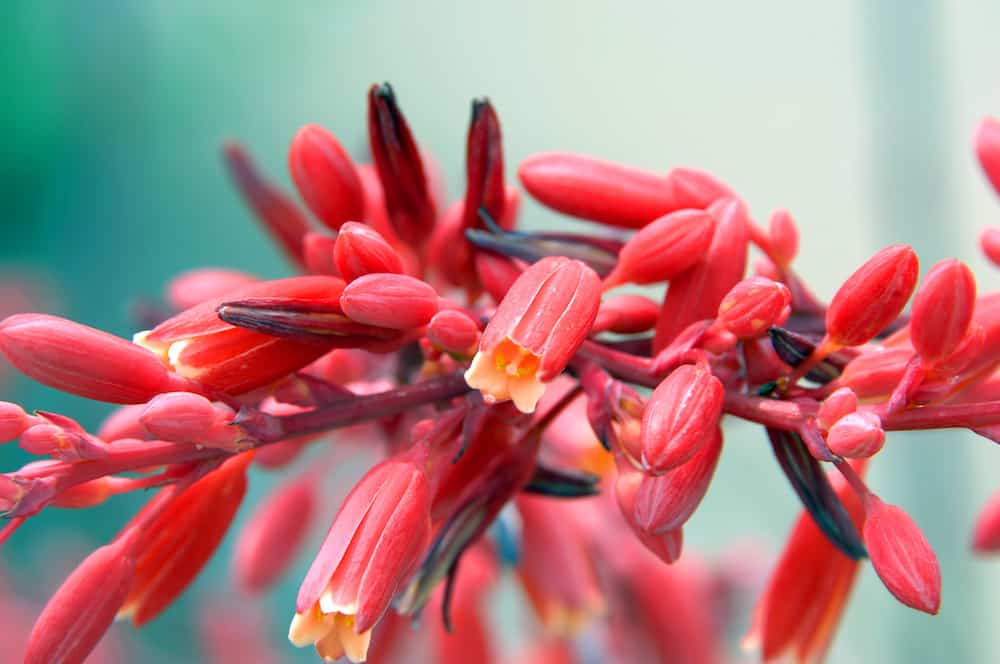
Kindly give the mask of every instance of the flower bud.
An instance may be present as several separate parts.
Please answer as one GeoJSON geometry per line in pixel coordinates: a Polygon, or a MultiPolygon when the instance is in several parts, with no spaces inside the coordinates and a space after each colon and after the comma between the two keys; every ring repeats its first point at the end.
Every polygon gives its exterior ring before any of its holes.
{"type": "Polygon", "coordinates": [[[340,276],[340,272],[335,262],[334,253],[336,238],[326,234],[317,232],[308,232],[303,239],[303,260],[308,273],[316,275],[340,276]]]}
{"type": "Polygon", "coordinates": [[[401,258],[387,241],[375,230],[363,224],[355,222],[349,222],[340,228],[333,250],[333,256],[337,269],[344,280],[349,283],[364,275],[372,273],[385,273],[404,274],[401,258]]]}
{"type": "MultiPolygon", "coordinates": [[[[1000,551],[1000,490],[991,495],[986,505],[982,509],[977,519],[974,532],[972,546],[975,551],[981,553],[991,553],[1000,551]]],[[[1,482],[4,476],[0,476],[1,482]]]]}
{"type": "Polygon", "coordinates": [[[19,405],[10,402],[0,401],[0,443],[8,442],[16,439],[31,425],[32,420],[19,405]]]}
{"type": "Polygon", "coordinates": [[[483,98],[472,101],[472,117],[469,128],[466,147],[466,171],[467,183],[463,211],[463,229],[483,227],[479,210],[484,210],[494,220],[501,221],[504,216],[507,195],[504,180],[504,161],[501,126],[495,110],[488,99],[483,98]]]}
{"type": "Polygon", "coordinates": [[[309,229],[309,223],[300,208],[280,190],[266,181],[257,171],[249,155],[241,145],[234,143],[227,143],[223,149],[224,157],[231,176],[242,195],[261,223],[286,253],[297,265],[304,266],[303,257],[303,238],[309,229]]]}
{"type": "Polygon", "coordinates": [[[696,365],[682,365],[676,369],[661,382],[651,396],[643,413],[641,439],[642,461],[654,474],[661,474],[679,466],[689,460],[708,442],[715,431],[722,411],[724,392],[722,384],[707,367],[696,365]]]}
{"type": "Polygon", "coordinates": [[[856,411],[858,404],[857,394],[849,387],[843,387],[836,390],[824,399],[820,406],[816,419],[818,426],[824,431],[828,430],[841,418],[856,411]]]}
{"type": "Polygon", "coordinates": [[[650,551],[665,563],[672,564],[680,558],[683,545],[683,536],[681,528],[658,535],[650,534],[636,520],[636,502],[641,484],[646,476],[629,462],[623,454],[616,454],[617,475],[614,488],[616,501],[623,518],[639,541],[650,551]]]}
{"type": "Polygon", "coordinates": [[[495,302],[501,302],[509,289],[516,281],[523,271],[514,261],[506,257],[492,254],[487,252],[477,252],[474,259],[477,277],[483,288],[495,302]]]}
{"type": "Polygon", "coordinates": [[[105,476],[81,483],[62,490],[51,501],[52,506],[70,509],[81,509],[102,504],[114,494],[115,485],[120,479],[105,476]]]}
{"type": "Polygon", "coordinates": [[[299,192],[313,213],[329,228],[336,230],[346,221],[362,219],[364,212],[364,199],[359,178],[352,160],[333,134],[318,125],[305,125],[296,133],[290,145],[288,160],[289,170],[299,192]]]}
{"type": "Polygon", "coordinates": [[[1000,227],[988,226],[981,233],[979,239],[980,248],[984,255],[996,266],[1000,266],[1000,227]]]}
{"type": "Polygon", "coordinates": [[[635,503],[635,519],[645,532],[656,535],[679,529],[692,515],[706,494],[722,451],[722,431],[717,427],[710,440],[697,451],[687,462],[660,476],[645,475],[639,487],[635,503]]]}
{"type": "Polygon", "coordinates": [[[917,257],[912,248],[906,245],[892,245],[879,251],[848,278],[836,293],[826,313],[827,334],[833,342],[842,346],[857,346],[869,341],[896,319],[905,306],[916,285],[919,266],[917,257]]]}
{"type": "Polygon", "coordinates": [[[941,577],[937,559],[932,549],[917,525],[907,513],[898,507],[886,504],[873,494],[865,497],[865,520],[863,530],[863,538],[873,566],[880,579],[897,600],[910,607],[930,614],[937,614],[940,607],[941,577]]]}
{"type": "Polygon", "coordinates": [[[258,282],[257,278],[247,274],[233,270],[213,268],[207,268],[188,271],[176,277],[167,285],[166,301],[177,310],[184,310],[197,305],[205,301],[223,296],[233,291],[258,282]]]}
{"type": "Polygon", "coordinates": [[[124,438],[145,439],[149,437],[140,420],[141,415],[145,408],[144,404],[122,406],[111,412],[102,423],[97,432],[97,437],[109,442],[113,442],[124,438]]]}
{"type": "Polygon", "coordinates": [[[446,352],[461,355],[470,355],[479,340],[480,332],[478,325],[467,314],[454,310],[443,310],[434,315],[427,327],[426,336],[434,345],[446,352]]]}
{"type": "Polygon", "coordinates": [[[946,259],[934,265],[926,275],[914,298],[909,326],[911,343],[926,365],[951,355],[957,348],[966,335],[974,313],[976,294],[975,279],[970,269],[963,263],[955,259],[946,259]]]}
{"type": "Polygon", "coordinates": [[[109,628],[129,591],[135,568],[135,536],[127,533],[113,542],[94,551],[73,571],[47,603],[32,629],[24,659],[25,664],[49,664],[55,662],[83,662],[109,628]]]}
{"type": "Polygon", "coordinates": [[[613,271],[605,278],[604,285],[605,289],[624,283],[649,284],[672,279],[692,266],[703,257],[712,240],[714,225],[713,216],[702,210],[682,210],[665,215],[642,227],[622,248],[618,256],[618,262],[613,271]]]}
{"type": "Polygon", "coordinates": [[[465,377],[470,387],[481,390],[488,403],[511,399],[520,411],[532,413],[545,388],[545,384],[560,374],[586,338],[596,317],[600,301],[600,280],[596,273],[581,262],[563,257],[547,257],[530,266],[510,288],[484,332],[478,350],[465,377]]]}
{"type": "Polygon", "coordinates": [[[155,396],[144,409],[140,419],[142,426],[155,438],[170,441],[194,441],[207,431],[215,420],[215,411],[211,401],[200,395],[184,392],[173,392],[155,396]]]}
{"type": "Polygon", "coordinates": [[[36,424],[23,432],[19,445],[23,449],[32,454],[43,456],[49,456],[65,461],[76,461],[106,458],[109,453],[108,446],[102,441],[84,432],[69,429],[52,424],[36,424]]]}
{"type": "Polygon", "coordinates": [[[839,381],[842,384],[850,387],[861,400],[889,395],[899,383],[913,355],[912,349],[908,347],[882,348],[877,347],[858,356],[846,365],[839,381]]]}
{"type": "Polygon", "coordinates": [[[840,418],[830,427],[827,437],[827,445],[833,453],[846,458],[864,458],[869,457],[880,451],[884,444],[885,438],[885,433],[881,426],[880,418],[876,414],[868,411],[850,413],[840,418]]]}
{"type": "Polygon", "coordinates": [[[705,171],[683,167],[679,167],[671,170],[666,177],[666,187],[671,199],[672,209],[704,209],[721,199],[735,196],[734,192],[725,184],[713,175],[705,171]]]}
{"type": "Polygon", "coordinates": [[[369,274],[358,278],[347,285],[340,298],[340,305],[347,316],[357,322],[382,328],[405,330],[417,328],[426,325],[438,310],[438,297],[436,291],[423,281],[407,275],[387,274],[369,274]]]}
{"type": "Polygon", "coordinates": [[[621,294],[606,298],[602,301],[592,329],[591,334],[602,332],[611,332],[619,334],[635,334],[647,331],[654,327],[659,313],[659,305],[655,302],[644,296],[636,294],[621,294]]]}
{"type": "Polygon", "coordinates": [[[160,392],[183,383],[170,373],[159,359],[147,350],[107,333],[58,317],[40,314],[16,314],[0,322],[0,350],[14,366],[30,377],[48,386],[73,394],[96,400],[117,403],[143,403],[160,392]]]}
{"type": "Polygon", "coordinates": [[[264,499],[244,526],[236,542],[233,564],[237,583],[246,594],[256,594],[267,589],[277,581],[293,562],[308,531],[317,503],[316,486],[313,478],[307,475],[293,480],[281,486],[264,499]]]}
{"type": "Polygon", "coordinates": [[[718,320],[727,329],[739,338],[753,338],[765,334],[770,327],[776,324],[784,311],[790,304],[791,296],[787,287],[783,284],[760,277],[751,277],[736,284],[719,305],[718,320]]]}
{"type": "Polygon", "coordinates": [[[979,161],[984,173],[996,192],[1000,195],[1000,120],[990,117],[982,119],[975,136],[975,150],[979,161]]]}
{"type": "Polygon", "coordinates": [[[799,246],[799,230],[794,220],[787,210],[779,209],[772,214],[769,222],[768,237],[773,258],[779,261],[783,267],[787,267],[798,254],[799,246]]]}
{"type": "Polygon", "coordinates": [[[436,215],[434,203],[428,184],[422,157],[408,125],[399,107],[391,86],[386,84],[371,86],[368,97],[368,134],[373,160],[382,186],[388,218],[399,238],[412,246],[419,246],[431,235],[436,215]]]}

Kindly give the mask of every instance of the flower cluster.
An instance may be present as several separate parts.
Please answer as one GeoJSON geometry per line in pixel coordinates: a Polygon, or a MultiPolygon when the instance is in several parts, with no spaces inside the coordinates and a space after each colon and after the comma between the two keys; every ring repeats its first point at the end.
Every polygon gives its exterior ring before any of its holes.
{"type": "MultiPolygon", "coordinates": [[[[244,200],[302,275],[270,282],[223,268],[181,274],[165,290],[172,314],[128,341],[56,316],[24,313],[0,321],[0,353],[25,375],[70,394],[123,406],[93,433],[63,415],[0,401],[0,442],[13,441],[40,459],[0,476],[1,542],[47,507],[87,508],[124,492],[155,488],[150,500],[113,540],[84,559],[41,612],[30,635],[25,662],[82,662],[117,616],[141,625],[157,617],[193,581],[228,532],[256,469],[292,471],[239,532],[233,564],[235,583],[249,595],[267,590],[291,567],[315,520],[333,520],[289,610],[291,643],[314,647],[323,660],[401,661],[421,647],[442,661],[496,661],[484,599],[501,572],[512,567],[547,634],[528,661],[573,661],[572,639],[583,633],[613,661],[718,662],[726,657],[725,622],[746,561],[712,567],[682,554],[684,530],[709,488],[724,446],[724,416],[756,423],[803,508],[757,605],[745,644],[759,648],[763,660],[818,661],[827,650],[859,568],[867,558],[890,593],[906,606],[932,614],[940,608],[941,575],[933,549],[906,511],[879,498],[863,479],[891,430],[965,428],[1000,442],[1000,293],[978,294],[971,270],[955,258],[933,265],[921,279],[917,255],[905,244],[883,248],[846,278],[828,305],[817,299],[793,266],[800,240],[793,216],[781,209],[760,226],[739,194],[708,172],[682,167],[663,175],[576,154],[544,152],[522,161],[516,174],[525,191],[552,210],[597,224],[578,234],[515,231],[521,191],[506,180],[500,122],[489,100],[474,100],[467,140],[465,197],[449,204],[443,199],[434,159],[420,148],[388,83],[368,92],[368,128],[373,164],[357,164],[329,131],[310,124],[293,137],[287,162],[304,207],[266,180],[240,145],[225,146],[225,161],[244,200]],[[330,515],[322,496],[330,468],[350,454],[366,453],[377,461],[330,515]],[[662,303],[617,287],[668,283],[662,303]],[[431,611],[420,632],[403,628],[405,620],[431,611]]],[[[987,119],[976,136],[977,158],[1000,194],[1000,121],[987,119]]],[[[978,551],[1000,550],[1000,494],[986,507],[973,539],[978,551]]],[[[982,234],[983,252],[1000,264],[999,227],[982,234]]]]}

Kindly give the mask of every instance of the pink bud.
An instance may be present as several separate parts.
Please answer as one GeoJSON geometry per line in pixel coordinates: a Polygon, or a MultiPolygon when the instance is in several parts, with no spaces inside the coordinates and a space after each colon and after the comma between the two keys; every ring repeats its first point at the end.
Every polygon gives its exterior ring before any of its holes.
{"type": "Polygon", "coordinates": [[[173,392],[156,396],[145,408],[140,418],[141,425],[155,438],[170,441],[194,441],[204,434],[211,426],[215,418],[215,412],[211,401],[200,395],[184,392],[173,392]]]}
{"type": "Polygon", "coordinates": [[[359,178],[352,160],[333,134],[316,125],[305,125],[295,134],[289,149],[288,163],[291,174],[297,188],[311,210],[329,228],[336,230],[346,221],[361,219],[364,213],[364,199],[359,178]]]}
{"type": "Polygon", "coordinates": [[[849,387],[842,387],[830,394],[821,404],[816,418],[818,426],[824,431],[828,430],[841,418],[857,410],[858,400],[857,394],[849,387]]]}
{"type": "Polygon", "coordinates": [[[906,245],[892,245],[879,251],[848,278],[839,289],[826,312],[826,326],[829,337],[836,343],[843,346],[860,345],[870,340],[889,325],[903,310],[916,285],[919,267],[917,257],[912,248],[906,245]]]}
{"type": "Polygon", "coordinates": [[[9,442],[19,437],[25,429],[29,427],[31,423],[31,419],[19,405],[10,402],[0,401],[0,443],[9,442]]]}
{"type": "Polygon", "coordinates": [[[514,261],[505,257],[484,252],[477,252],[474,259],[477,276],[484,289],[494,301],[498,302],[502,300],[508,291],[523,271],[514,261]]]}
{"type": "Polygon", "coordinates": [[[721,199],[735,196],[734,192],[725,184],[713,175],[705,171],[683,167],[679,167],[671,170],[666,177],[666,186],[670,196],[673,209],[685,209],[689,208],[700,209],[706,208],[721,199]]]}
{"type": "Polygon", "coordinates": [[[659,313],[659,305],[645,296],[634,294],[621,294],[606,298],[602,301],[592,329],[592,334],[600,332],[611,332],[621,334],[635,334],[647,331],[654,327],[659,313]]]}
{"type": "Polygon", "coordinates": [[[110,334],[58,317],[39,314],[17,314],[0,322],[0,350],[12,364],[30,377],[53,388],[95,400],[117,403],[141,403],[176,384],[177,380],[157,357],[147,350],[110,334]]]}
{"type": "Polygon", "coordinates": [[[368,274],[358,278],[347,285],[340,298],[340,304],[345,314],[354,321],[383,328],[404,330],[416,328],[426,325],[438,310],[438,297],[436,291],[423,281],[406,275],[386,274],[368,274]]]}
{"type": "Polygon", "coordinates": [[[725,392],[721,382],[706,367],[698,365],[682,365],[665,378],[652,394],[643,413],[641,443],[643,463],[655,473],[660,474],[679,466],[692,458],[699,449],[708,442],[715,431],[721,414],[725,392]]]}
{"type": "Polygon", "coordinates": [[[31,454],[51,456],[64,461],[76,461],[106,458],[109,453],[108,446],[102,441],[85,433],[51,424],[36,424],[23,432],[19,445],[23,449],[31,454]]]}
{"type": "Polygon", "coordinates": [[[340,276],[334,257],[336,238],[326,234],[317,232],[310,232],[303,237],[303,258],[306,269],[310,274],[334,276],[340,276]]]}
{"type": "Polygon", "coordinates": [[[135,568],[134,550],[135,537],[128,534],[94,551],[75,569],[51,598],[35,623],[30,635],[24,660],[25,664],[49,664],[55,662],[83,662],[109,628],[129,591],[135,568]]]}
{"type": "Polygon", "coordinates": [[[946,259],[934,265],[926,275],[914,298],[909,326],[911,342],[924,363],[932,363],[953,353],[966,335],[974,313],[976,294],[976,282],[971,270],[963,263],[955,259],[946,259]]]}
{"type": "Polygon", "coordinates": [[[865,458],[871,456],[880,451],[884,444],[885,434],[878,416],[870,411],[849,413],[838,419],[830,428],[827,437],[827,445],[833,453],[846,458],[865,458]]]}
{"type": "Polygon", "coordinates": [[[605,278],[604,285],[605,289],[624,283],[647,284],[670,280],[686,270],[703,257],[712,240],[714,223],[711,215],[701,210],[682,210],[665,215],[641,228],[623,247],[619,253],[618,262],[611,274],[605,278]]]}
{"type": "Polygon", "coordinates": [[[145,408],[145,404],[138,404],[119,407],[110,413],[102,423],[97,432],[97,437],[109,442],[127,438],[140,439],[148,438],[148,434],[140,421],[140,417],[145,408]]]}
{"type": "Polygon", "coordinates": [[[467,314],[454,310],[443,310],[435,314],[428,325],[426,332],[427,338],[436,346],[446,352],[462,355],[469,355],[474,349],[479,339],[480,333],[478,325],[467,314]]]}
{"type": "Polygon", "coordinates": [[[985,256],[996,266],[1000,266],[1000,227],[990,226],[983,229],[979,237],[980,248],[985,256]]]}
{"type": "Polygon", "coordinates": [[[562,257],[547,257],[530,266],[517,280],[504,297],[482,335],[479,348],[465,377],[470,387],[481,390],[485,398],[492,403],[512,399],[516,407],[523,412],[532,412],[547,383],[560,374],[586,338],[596,317],[600,301],[600,280],[596,273],[582,262],[562,257]]]}
{"type": "Polygon", "coordinates": [[[303,238],[310,228],[305,215],[294,202],[280,190],[266,181],[257,171],[249,155],[241,145],[234,143],[227,143],[222,150],[231,176],[246,201],[261,223],[283,249],[288,256],[299,265],[303,267],[303,238]]]}
{"type": "Polygon", "coordinates": [[[996,192],[1000,195],[1000,120],[990,117],[982,119],[975,136],[975,150],[981,166],[985,174],[996,192]]]}
{"type": "Polygon", "coordinates": [[[345,281],[350,282],[364,275],[372,273],[385,273],[404,274],[402,261],[390,244],[375,230],[363,224],[355,222],[348,222],[341,227],[334,246],[334,260],[340,274],[345,281]]]}
{"type": "Polygon", "coordinates": [[[798,254],[799,246],[799,230],[794,220],[786,209],[778,209],[772,215],[769,223],[768,236],[773,256],[776,260],[780,261],[783,266],[788,266],[798,254]]]}
{"type": "Polygon", "coordinates": [[[909,607],[935,615],[940,607],[941,578],[937,559],[932,549],[917,525],[903,510],[895,506],[886,504],[872,494],[865,498],[865,519],[863,531],[863,538],[876,573],[896,599],[909,607]]]}
{"type": "Polygon", "coordinates": [[[850,387],[860,399],[865,399],[889,395],[898,384],[904,373],[907,365],[913,357],[913,350],[908,347],[885,348],[877,347],[856,357],[845,368],[840,379],[840,383],[850,387]]]}
{"type": "Polygon", "coordinates": [[[791,296],[787,287],[783,284],[760,277],[751,277],[736,284],[719,305],[718,320],[727,329],[739,338],[753,338],[765,334],[770,327],[776,324],[785,309],[790,304],[791,296]]]}
{"type": "MultiPolygon", "coordinates": [[[[1000,551],[1000,490],[992,495],[982,509],[977,519],[973,537],[973,549],[980,553],[992,553],[1000,551]]],[[[1,482],[4,476],[0,476],[1,482]]]]}
{"type": "Polygon", "coordinates": [[[168,284],[166,296],[168,303],[177,310],[184,310],[206,301],[223,296],[233,291],[257,282],[257,278],[247,274],[233,270],[213,268],[206,268],[189,271],[177,276],[168,284]]]}
{"type": "Polygon", "coordinates": [[[248,594],[256,594],[276,583],[294,560],[309,529],[317,501],[315,484],[312,477],[306,476],[286,483],[273,492],[259,505],[242,530],[235,546],[234,569],[238,585],[248,594]]]}
{"type": "Polygon", "coordinates": [[[640,484],[635,503],[635,519],[645,532],[657,535],[679,529],[692,515],[702,500],[708,489],[722,450],[722,431],[717,427],[710,440],[697,451],[687,462],[660,476],[645,476],[640,484]]]}

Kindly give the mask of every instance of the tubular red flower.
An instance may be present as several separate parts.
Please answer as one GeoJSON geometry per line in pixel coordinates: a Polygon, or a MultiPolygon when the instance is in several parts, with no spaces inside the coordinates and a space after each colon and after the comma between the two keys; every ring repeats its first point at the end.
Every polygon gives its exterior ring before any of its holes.
{"type": "Polygon", "coordinates": [[[288,165],[295,185],[312,212],[326,225],[333,230],[337,230],[347,221],[362,219],[364,211],[364,200],[361,183],[352,160],[333,134],[318,125],[304,125],[294,136],[289,148],[288,165]]]}
{"type": "Polygon", "coordinates": [[[469,386],[481,390],[489,403],[511,399],[521,412],[532,412],[547,383],[560,374],[586,337],[596,317],[600,300],[600,281],[595,272],[581,262],[560,257],[549,257],[537,262],[522,274],[507,293],[483,334],[478,351],[465,375],[469,386]]]}
{"type": "Polygon", "coordinates": [[[725,392],[721,383],[706,367],[698,365],[681,365],[661,382],[651,396],[643,413],[641,439],[642,463],[656,474],[661,474],[680,466],[692,458],[711,438],[716,430],[721,413],[725,392]]]}

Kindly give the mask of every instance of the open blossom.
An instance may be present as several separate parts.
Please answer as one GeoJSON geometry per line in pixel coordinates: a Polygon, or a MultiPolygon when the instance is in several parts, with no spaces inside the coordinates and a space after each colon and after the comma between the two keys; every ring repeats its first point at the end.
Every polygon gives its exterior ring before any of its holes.
{"type": "Polygon", "coordinates": [[[469,386],[480,390],[489,402],[512,400],[521,412],[532,413],[545,388],[545,384],[561,373],[584,339],[597,314],[600,300],[600,282],[595,272],[581,262],[560,257],[542,259],[523,273],[507,293],[483,334],[478,351],[465,375],[469,386]]]}

